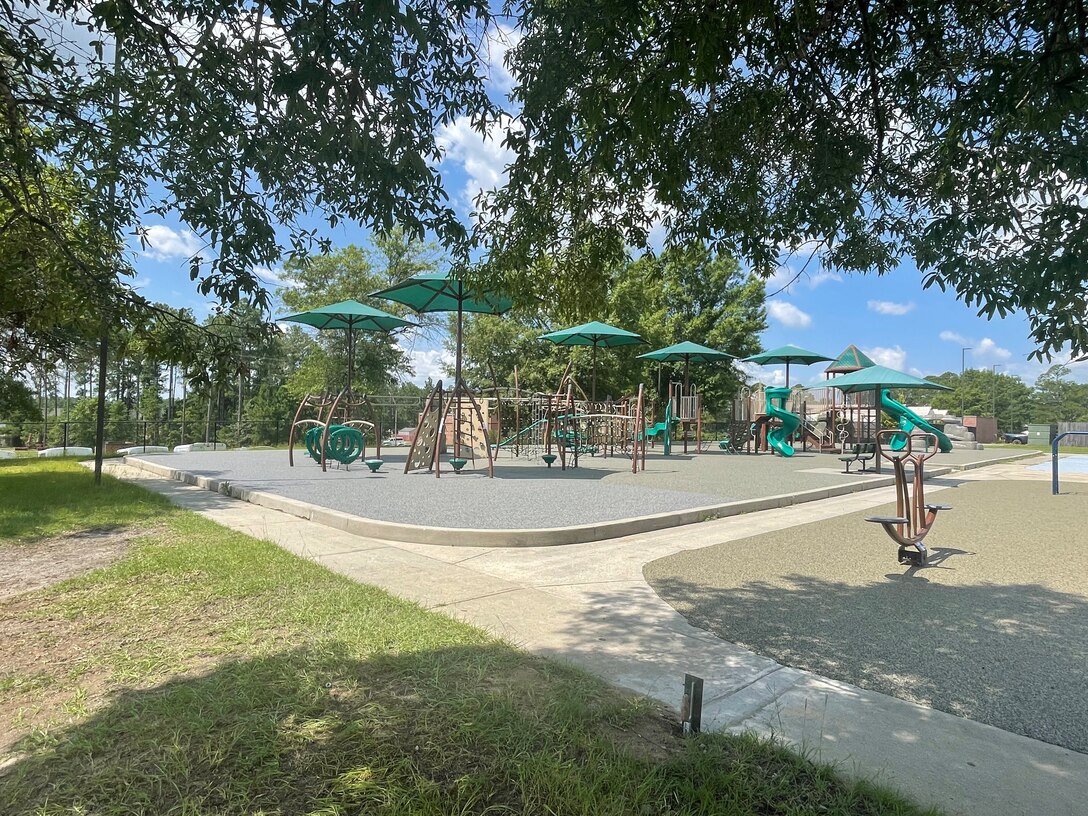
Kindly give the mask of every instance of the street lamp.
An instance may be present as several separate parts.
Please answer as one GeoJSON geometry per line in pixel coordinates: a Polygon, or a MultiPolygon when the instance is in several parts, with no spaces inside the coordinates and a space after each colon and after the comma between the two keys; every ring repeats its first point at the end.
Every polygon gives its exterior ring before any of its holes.
{"type": "Polygon", "coordinates": [[[1000,367],[1004,364],[992,364],[992,415],[996,418],[996,387],[997,383],[996,376],[996,368],[1000,367]]]}
{"type": "Polygon", "coordinates": [[[974,349],[972,347],[961,347],[961,377],[959,387],[961,398],[961,424],[964,418],[965,410],[963,388],[963,381],[965,370],[965,351],[974,349]]]}

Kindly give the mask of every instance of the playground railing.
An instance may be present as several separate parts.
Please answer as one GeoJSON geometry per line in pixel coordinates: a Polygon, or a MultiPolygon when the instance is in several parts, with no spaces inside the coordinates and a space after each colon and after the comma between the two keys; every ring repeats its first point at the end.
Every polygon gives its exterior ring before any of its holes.
{"type": "Polygon", "coordinates": [[[1088,431],[1067,431],[1057,435],[1052,441],[1051,445],[1052,449],[1052,495],[1058,495],[1059,491],[1059,480],[1058,449],[1060,440],[1069,436],[1088,436],[1088,431]]]}

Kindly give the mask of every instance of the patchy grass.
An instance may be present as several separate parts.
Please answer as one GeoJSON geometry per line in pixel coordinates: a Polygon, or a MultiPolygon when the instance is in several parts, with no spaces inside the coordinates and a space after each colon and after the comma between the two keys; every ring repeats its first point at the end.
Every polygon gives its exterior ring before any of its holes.
{"type": "MultiPolygon", "coordinates": [[[[988,448],[1005,448],[1022,452],[1033,451],[1037,451],[1042,453],[1051,454],[1052,450],[1050,445],[1041,445],[1031,444],[1025,445],[1005,443],[990,443],[985,446],[988,448]]],[[[1084,446],[1059,446],[1059,454],[1088,454],[1088,447],[1084,446]]]]}
{"type": "MultiPolygon", "coordinates": [[[[104,493],[94,491],[89,474],[71,473],[67,494],[53,494],[52,524],[72,523],[79,513],[59,512],[67,501],[100,524],[96,496],[132,523],[155,519],[157,527],[134,543],[125,559],[107,568],[0,605],[0,725],[0,749],[9,760],[0,772],[0,812],[7,814],[254,813],[377,814],[915,814],[921,811],[890,792],[841,779],[834,771],[765,741],[712,734],[684,741],[670,718],[653,703],[624,695],[580,671],[525,654],[471,627],[336,575],[267,544],[224,529],[192,514],[168,509],[133,487],[111,483],[104,493]]],[[[0,514],[10,520],[7,481],[35,474],[0,469],[0,514]]],[[[45,478],[57,471],[52,463],[39,466],[45,478]]]]}
{"type": "Polygon", "coordinates": [[[77,531],[114,529],[176,511],[166,500],[133,485],[104,477],[102,486],[95,488],[86,471],[75,459],[14,459],[0,461],[0,547],[13,543],[21,543],[77,531]]]}

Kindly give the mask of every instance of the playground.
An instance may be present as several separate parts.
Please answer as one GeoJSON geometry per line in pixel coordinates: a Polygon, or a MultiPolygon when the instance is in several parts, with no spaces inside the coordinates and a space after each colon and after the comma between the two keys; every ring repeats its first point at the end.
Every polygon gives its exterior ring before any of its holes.
{"type": "MultiPolygon", "coordinates": [[[[716,448],[699,454],[674,452],[667,457],[656,448],[648,448],[645,469],[633,474],[629,456],[581,455],[577,467],[546,466],[540,459],[506,456],[497,458],[492,479],[484,463],[469,463],[459,474],[448,470],[438,479],[426,471],[404,472],[407,448],[382,450],[383,466],[374,474],[360,462],[344,467],[322,467],[304,455],[297,455],[291,468],[285,451],[214,451],[126,457],[126,462],[137,467],[178,471],[174,478],[196,477],[217,491],[227,486],[237,495],[260,501],[255,492],[345,514],[418,528],[517,530],[568,528],[656,516],[652,524],[629,531],[658,529],[770,506],[793,503],[892,485],[891,473],[845,472],[836,456],[799,452],[788,458],[770,454],[732,455],[716,448]]],[[[929,470],[937,475],[947,468],[961,468],[1025,455],[1021,450],[957,450],[934,459],[929,470]]],[[[576,539],[606,538],[617,533],[602,527],[597,534],[576,539]]],[[[571,543],[553,537],[551,543],[571,543]]]]}

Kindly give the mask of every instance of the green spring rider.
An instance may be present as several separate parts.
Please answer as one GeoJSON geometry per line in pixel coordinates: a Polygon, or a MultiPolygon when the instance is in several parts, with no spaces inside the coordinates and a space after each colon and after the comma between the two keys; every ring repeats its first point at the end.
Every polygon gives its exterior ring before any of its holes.
{"type": "MultiPolygon", "coordinates": [[[[358,460],[364,449],[364,434],[356,428],[342,425],[330,425],[328,429],[328,437],[325,448],[325,459],[337,462],[345,467],[358,460]]],[[[324,426],[314,426],[307,431],[305,437],[305,443],[308,453],[313,460],[320,463],[322,459],[320,447],[324,426]]]]}

